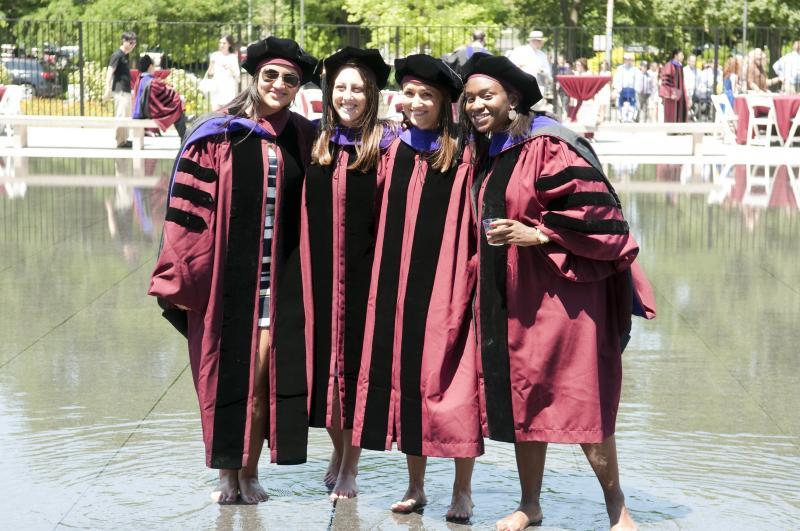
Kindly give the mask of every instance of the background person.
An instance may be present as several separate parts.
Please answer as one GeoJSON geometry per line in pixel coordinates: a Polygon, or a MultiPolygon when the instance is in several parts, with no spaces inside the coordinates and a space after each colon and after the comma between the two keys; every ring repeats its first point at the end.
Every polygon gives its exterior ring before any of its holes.
{"type": "Polygon", "coordinates": [[[768,78],[767,74],[764,67],[765,59],[765,54],[761,48],[755,48],[749,55],[749,61],[747,67],[747,78],[746,85],[748,91],[763,92],[768,90],[772,86],[780,83],[781,77],[768,78]]]}
{"type": "Polygon", "coordinates": [[[625,122],[631,122],[636,120],[637,107],[636,86],[637,75],[638,71],[633,63],[634,55],[626,52],[623,56],[623,64],[618,67],[615,73],[613,81],[613,88],[618,109],[620,116],[620,121],[625,122]]]}
{"type": "Polygon", "coordinates": [[[683,76],[683,67],[682,63],[684,56],[682,51],[676,49],[672,51],[670,59],[662,68],[660,74],[660,80],[659,95],[663,102],[663,122],[686,122],[688,110],[686,88],[683,76]]]}
{"type": "Polygon", "coordinates": [[[232,35],[226,34],[221,37],[218,42],[218,50],[209,55],[209,65],[206,75],[208,79],[212,80],[210,96],[212,110],[218,110],[233,99],[239,91],[241,71],[237,54],[235,50],[234,41],[232,35]]]}
{"type": "Polygon", "coordinates": [[[173,123],[182,141],[186,131],[186,118],[184,113],[183,102],[179,94],[162,80],[156,79],[153,75],[156,69],[152,58],[148,55],[143,55],[138,62],[138,68],[140,76],[136,89],[133,110],[133,118],[146,119],[155,119],[161,131],[166,131],[173,123]]]}
{"type": "Polygon", "coordinates": [[[800,92],[800,39],[793,43],[791,51],[780,58],[774,63],[773,68],[782,82],[783,91],[789,93],[796,93],[800,92]]]}
{"type": "Polygon", "coordinates": [[[553,79],[552,78],[552,70],[549,58],[543,48],[546,40],[541,30],[532,30],[528,36],[528,44],[523,45],[513,49],[508,56],[511,62],[527,73],[534,76],[537,80],[542,91],[546,95],[551,93],[553,79]]]}
{"type": "Polygon", "coordinates": [[[737,57],[729,57],[725,63],[723,71],[723,92],[727,97],[732,110],[734,107],[734,99],[739,93],[739,80],[741,76],[741,60],[737,57]]]}
{"type": "MultiPolygon", "coordinates": [[[[118,118],[131,118],[131,81],[129,59],[129,55],[136,45],[136,36],[134,32],[126,31],[121,34],[121,45],[110,57],[106,75],[105,90],[103,98],[104,102],[110,100],[113,93],[114,109],[114,116],[118,118]]],[[[132,148],[132,143],[128,138],[130,128],[116,128],[116,143],[118,148],[132,148]]]]}
{"type": "Polygon", "coordinates": [[[642,60],[636,73],[635,80],[635,86],[637,98],[637,107],[638,111],[637,118],[638,122],[644,123],[649,121],[649,100],[652,93],[652,83],[648,71],[648,61],[642,60]]]}
{"type": "Polygon", "coordinates": [[[490,53],[485,45],[485,33],[481,30],[475,30],[472,34],[472,42],[459,48],[449,55],[447,58],[443,59],[448,66],[458,73],[464,65],[475,52],[490,53]]]}

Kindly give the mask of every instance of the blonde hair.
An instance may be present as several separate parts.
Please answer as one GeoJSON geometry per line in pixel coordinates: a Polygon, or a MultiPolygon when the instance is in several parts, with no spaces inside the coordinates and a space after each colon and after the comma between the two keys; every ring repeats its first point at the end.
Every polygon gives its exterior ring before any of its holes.
{"type": "Polygon", "coordinates": [[[364,88],[366,99],[366,106],[363,114],[356,123],[354,128],[359,130],[360,142],[355,146],[356,158],[347,168],[367,172],[377,167],[380,154],[380,144],[384,134],[384,127],[389,122],[378,119],[378,106],[380,94],[374,75],[371,71],[355,61],[349,61],[327,78],[331,81],[326,85],[324,97],[327,103],[324,110],[326,120],[315,141],[312,150],[312,162],[324,166],[330,165],[333,161],[329,143],[335,127],[341,121],[332,104],[332,96],[335,78],[341,70],[349,67],[358,71],[364,83],[364,88]]]}

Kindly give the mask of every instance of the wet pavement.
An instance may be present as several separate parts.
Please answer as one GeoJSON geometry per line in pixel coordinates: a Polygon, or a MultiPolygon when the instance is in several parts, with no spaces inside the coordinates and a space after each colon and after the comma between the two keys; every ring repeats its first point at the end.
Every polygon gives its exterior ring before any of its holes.
{"type": "MultiPolygon", "coordinates": [[[[154,186],[164,182],[170,162],[152,162],[140,188],[125,186],[116,180],[52,184],[7,180],[0,183],[0,295],[0,515],[3,529],[471,529],[443,521],[453,477],[451,461],[430,459],[427,487],[430,503],[421,515],[395,516],[386,509],[404,492],[406,476],[402,454],[363,453],[359,497],[330,506],[322,482],[330,447],[325,432],[312,431],[308,464],[284,468],[262,462],[259,473],[272,498],[259,506],[218,506],[209,500],[216,474],[204,467],[199,418],[184,345],[145,293],[159,238],[165,195],[154,186]]],[[[800,402],[798,364],[800,357],[800,169],[796,166],[618,166],[609,167],[642,248],[640,259],[656,290],[659,314],[653,322],[637,321],[624,360],[623,393],[617,428],[622,483],[631,512],[643,529],[793,529],[800,520],[800,402]]],[[[542,495],[543,529],[601,529],[608,526],[601,492],[579,446],[550,445],[542,495]]],[[[473,529],[488,529],[516,505],[519,495],[512,447],[490,442],[475,468],[473,529]]],[[[66,161],[29,161],[35,174],[124,177],[124,168],[111,161],[66,161]]]]}

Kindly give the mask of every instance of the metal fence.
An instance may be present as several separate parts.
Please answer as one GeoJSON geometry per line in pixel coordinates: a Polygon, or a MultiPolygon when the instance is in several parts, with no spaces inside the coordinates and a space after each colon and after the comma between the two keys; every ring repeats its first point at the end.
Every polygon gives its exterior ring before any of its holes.
{"type": "MultiPolygon", "coordinates": [[[[136,32],[138,44],[131,59],[132,68],[141,53],[163,53],[162,66],[181,74],[179,89],[186,93],[191,114],[208,110],[208,102],[196,86],[208,67],[209,53],[215,51],[220,34],[231,34],[240,46],[269,35],[291,37],[301,42],[310,53],[322,57],[345,45],[379,48],[388,62],[411,53],[427,53],[440,57],[469,42],[475,28],[486,32],[486,45],[493,53],[502,54],[525,42],[525,32],[521,28],[445,26],[419,27],[415,26],[313,25],[277,25],[263,26],[236,23],[51,21],[0,20],[0,51],[5,69],[0,68],[0,83],[25,84],[28,97],[23,103],[22,112],[29,114],[113,115],[112,103],[101,102],[108,59],[120,43],[121,32],[128,30],[136,32]]],[[[796,28],[749,27],[746,42],[741,28],[663,27],[618,27],[613,30],[612,69],[621,63],[624,50],[634,52],[637,59],[664,62],[670,49],[680,48],[720,67],[731,55],[744,55],[756,46],[764,49],[769,65],[791,49],[791,42],[799,37],[796,28]]],[[[589,65],[598,66],[602,53],[595,49],[596,37],[605,33],[604,28],[578,27],[541,28],[547,40],[545,48],[555,60],[560,56],[569,62],[579,57],[593,58],[589,65]]]]}

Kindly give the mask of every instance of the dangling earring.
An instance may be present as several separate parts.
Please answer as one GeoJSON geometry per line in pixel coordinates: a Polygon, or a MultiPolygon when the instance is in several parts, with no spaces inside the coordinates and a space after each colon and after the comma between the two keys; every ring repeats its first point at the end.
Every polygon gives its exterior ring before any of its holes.
{"type": "Polygon", "coordinates": [[[508,118],[510,121],[514,121],[517,118],[518,114],[516,110],[512,107],[508,112],[508,118]]]}

